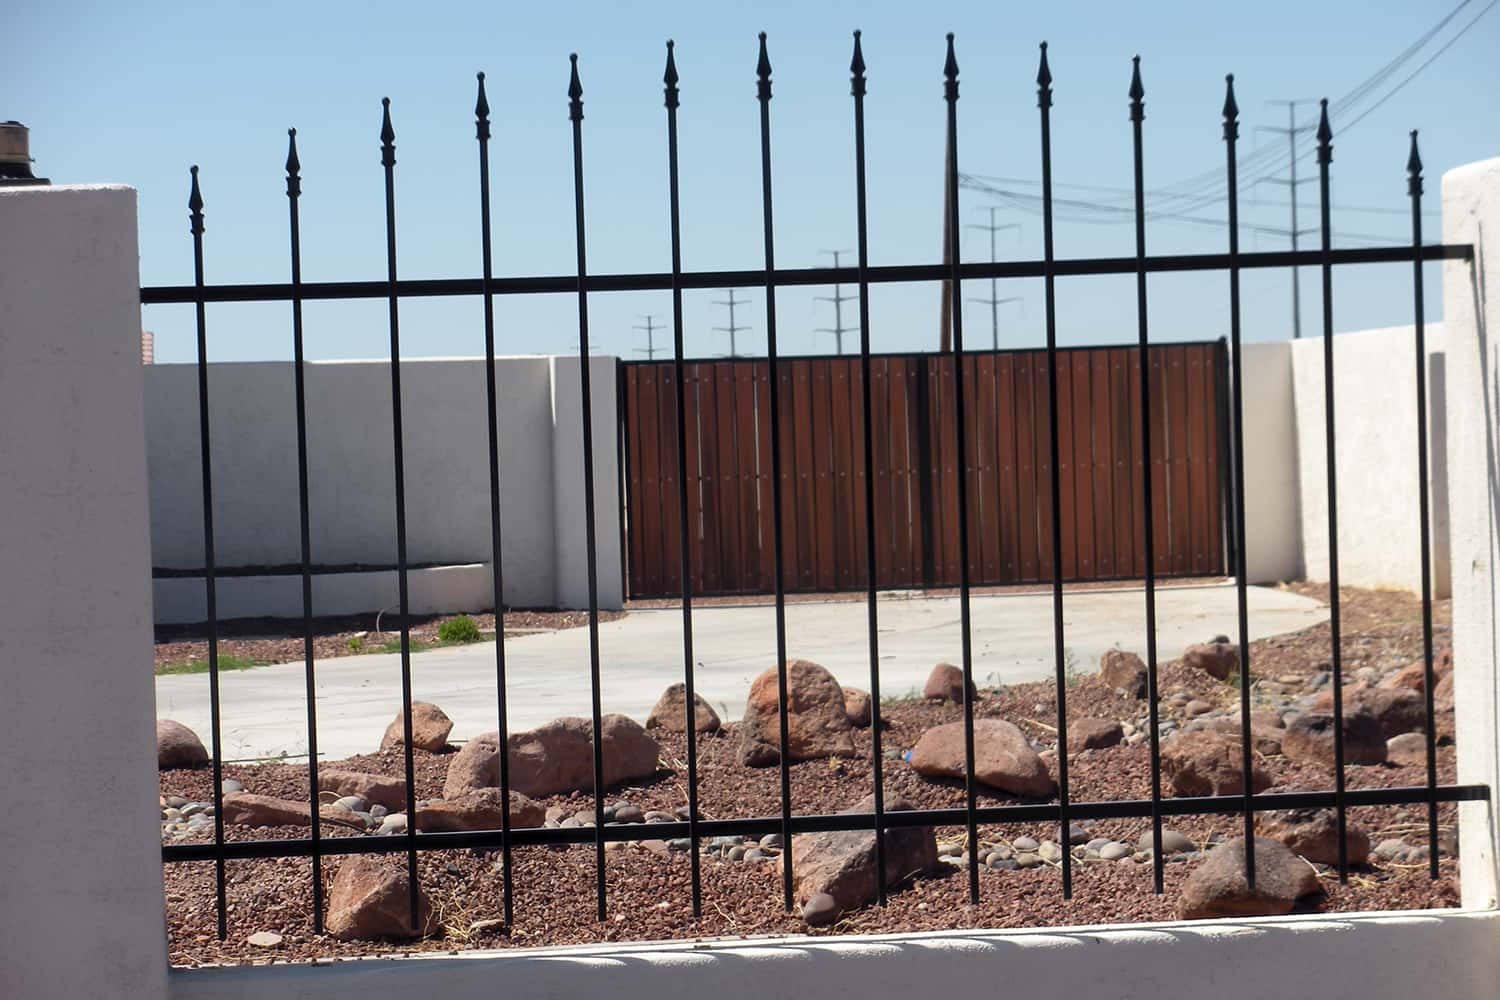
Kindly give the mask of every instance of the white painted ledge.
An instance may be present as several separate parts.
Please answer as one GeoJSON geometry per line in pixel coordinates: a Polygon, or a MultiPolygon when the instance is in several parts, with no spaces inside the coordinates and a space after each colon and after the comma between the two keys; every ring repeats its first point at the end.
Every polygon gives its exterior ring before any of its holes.
{"type": "Polygon", "coordinates": [[[1500,974],[1500,913],[1493,911],[1415,911],[1402,913],[1340,915],[1011,931],[961,931],[920,934],[549,949],[347,961],[327,965],[238,967],[174,971],[170,977],[170,1000],[235,1000],[265,997],[363,1000],[371,996],[438,996],[450,1000],[533,997],[696,998],[763,1000],[782,997],[849,998],[924,997],[1055,997],[1247,1000],[1297,996],[1492,1000],[1500,974]]]}

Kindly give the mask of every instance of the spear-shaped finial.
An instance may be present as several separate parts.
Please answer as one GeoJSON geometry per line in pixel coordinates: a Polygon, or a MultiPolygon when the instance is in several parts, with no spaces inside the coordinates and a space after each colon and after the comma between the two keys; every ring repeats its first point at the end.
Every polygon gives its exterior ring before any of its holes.
{"type": "Polygon", "coordinates": [[[1050,108],[1052,104],[1051,84],[1052,80],[1047,55],[1048,43],[1043,40],[1040,44],[1040,56],[1039,67],[1036,80],[1038,87],[1038,107],[1050,108]]]}
{"type": "Polygon", "coordinates": [[[287,193],[289,198],[297,198],[300,194],[300,162],[297,151],[296,142],[296,128],[288,128],[289,144],[288,153],[285,165],[287,176],[287,193]]]}
{"type": "Polygon", "coordinates": [[[382,99],[383,113],[383,119],[380,137],[382,141],[382,164],[387,167],[394,166],[395,162],[394,143],[395,135],[390,115],[390,100],[387,96],[382,99]]]}
{"type": "Polygon", "coordinates": [[[772,70],[768,54],[766,33],[762,31],[758,34],[759,42],[759,52],[757,65],[758,93],[758,98],[763,101],[768,101],[771,97],[771,74],[772,70]]]}
{"type": "Polygon", "coordinates": [[[477,75],[477,95],[475,109],[477,138],[482,141],[486,141],[491,137],[490,120],[489,122],[490,111],[485,88],[485,73],[481,70],[477,75]]]}
{"type": "Polygon", "coordinates": [[[665,72],[663,77],[665,96],[665,103],[668,108],[677,108],[679,104],[678,82],[679,78],[675,63],[674,48],[674,41],[670,39],[666,42],[667,55],[665,72]]]}
{"type": "Polygon", "coordinates": [[[570,101],[570,120],[577,122],[583,120],[582,97],[583,90],[578,72],[577,64],[578,58],[576,52],[569,55],[571,69],[568,93],[570,101]]]}
{"type": "Polygon", "coordinates": [[[1238,138],[1238,117],[1239,111],[1234,92],[1234,77],[1232,73],[1226,75],[1226,95],[1222,111],[1224,134],[1225,141],[1232,141],[1238,138]]]}
{"type": "Polygon", "coordinates": [[[1410,130],[1410,150],[1406,168],[1408,173],[1408,194],[1414,197],[1423,193],[1422,172],[1423,167],[1418,148],[1418,130],[1410,130]]]}
{"type": "Polygon", "coordinates": [[[1132,121],[1140,122],[1144,117],[1143,103],[1144,89],[1140,73],[1140,55],[1135,55],[1132,60],[1133,64],[1132,79],[1129,92],[1131,100],[1131,108],[1130,117],[1132,121]]]}
{"type": "Polygon", "coordinates": [[[200,234],[204,231],[203,218],[203,208],[204,204],[198,181],[199,168],[196,164],[190,167],[191,183],[190,197],[188,204],[190,211],[190,231],[195,235],[200,234]]]}
{"type": "Polygon", "coordinates": [[[958,74],[959,70],[956,58],[954,44],[954,34],[950,31],[946,36],[947,49],[944,68],[945,88],[945,98],[950,101],[956,101],[958,97],[958,74]]]}
{"type": "Polygon", "coordinates": [[[1320,101],[1321,110],[1319,124],[1317,130],[1317,156],[1319,164],[1327,164],[1331,162],[1331,146],[1332,132],[1328,115],[1328,102],[1326,98],[1320,101]]]}
{"type": "Polygon", "coordinates": [[[861,36],[861,30],[855,30],[853,34],[854,44],[850,67],[851,75],[851,92],[854,96],[861,97],[866,94],[866,84],[865,75],[866,67],[862,53],[861,36]]]}

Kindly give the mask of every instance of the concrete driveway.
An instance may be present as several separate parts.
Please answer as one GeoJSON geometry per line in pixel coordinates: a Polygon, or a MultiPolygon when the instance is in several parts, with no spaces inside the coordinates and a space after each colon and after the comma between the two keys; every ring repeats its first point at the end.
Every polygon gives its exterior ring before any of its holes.
{"type": "MultiPolygon", "coordinates": [[[[299,662],[223,673],[220,680],[225,759],[255,758],[307,752],[304,666],[299,662]]],[[[683,675],[681,610],[645,610],[599,626],[603,709],[644,720],[661,691],[683,675]]],[[[334,758],[373,750],[401,702],[399,654],[332,658],[316,663],[320,756],[334,758]]],[[[590,714],[588,630],[580,628],[507,640],[509,715],[511,730],[528,729],[558,716],[590,714]]],[[[774,611],[770,605],[695,609],[694,634],[697,690],[728,720],[739,718],[752,677],[775,663],[774,611]]],[[[979,684],[1015,683],[1052,677],[1054,669],[1050,594],[1002,594],[972,598],[973,671],[979,684]]],[[[934,662],[960,660],[958,598],[914,598],[891,594],[878,602],[882,695],[896,697],[919,691],[934,662]]],[[[439,704],[455,721],[452,738],[465,739],[497,727],[495,647],[487,643],[413,654],[413,697],[439,704]]],[[[787,605],[787,655],[820,662],[851,687],[870,687],[866,604],[855,601],[787,605]]],[[[1064,605],[1066,648],[1074,670],[1093,672],[1102,653],[1113,646],[1144,653],[1144,598],[1141,590],[1069,592],[1064,605]]],[[[1175,658],[1187,644],[1236,631],[1234,587],[1228,584],[1158,590],[1158,646],[1163,659],[1175,658]]],[[[1317,601],[1284,591],[1249,588],[1249,619],[1251,639],[1302,629],[1327,619],[1327,608],[1317,601]]],[[[208,678],[202,674],[157,677],[158,716],[182,721],[209,742],[208,678]]]]}

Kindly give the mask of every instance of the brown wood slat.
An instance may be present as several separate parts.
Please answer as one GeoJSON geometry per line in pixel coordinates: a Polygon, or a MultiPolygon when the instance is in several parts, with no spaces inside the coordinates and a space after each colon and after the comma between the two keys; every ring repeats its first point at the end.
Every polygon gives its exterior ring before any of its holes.
{"type": "Polygon", "coordinates": [[[1000,532],[1005,525],[999,515],[997,467],[997,412],[994,383],[995,356],[991,353],[979,353],[966,358],[969,407],[974,419],[969,420],[968,446],[971,454],[970,506],[971,520],[970,548],[972,556],[971,570],[975,584],[999,582],[1000,532]]]}
{"type": "Polygon", "coordinates": [[[634,415],[638,406],[639,392],[638,384],[642,375],[641,368],[627,367],[624,382],[626,414],[625,438],[626,460],[626,532],[627,578],[630,596],[639,596],[651,591],[646,582],[649,570],[641,551],[641,533],[635,529],[634,522],[639,503],[641,467],[638,421],[634,415]]]}
{"type": "Polygon", "coordinates": [[[888,396],[890,408],[891,531],[892,545],[892,584],[906,587],[912,586],[919,580],[913,566],[920,567],[920,539],[913,501],[915,486],[914,439],[911,432],[914,422],[912,411],[915,400],[914,363],[903,357],[893,357],[889,363],[888,396]]]}
{"type": "Polygon", "coordinates": [[[864,589],[868,584],[868,574],[874,569],[869,566],[866,545],[866,520],[870,515],[866,502],[866,462],[863,435],[863,374],[858,360],[850,359],[846,364],[850,442],[850,470],[848,478],[852,514],[849,527],[852,548],[854,555],[853,586],[864,589]]]}
{"type": "Polygon", "coordinates": [[[1203,376],[1206,367],[1201,352],[1197,347],[1185,350],[1185,366],[1187,370],[1185,431],[1187,442],[1186,466],[1189,498],[1188,508],[1190,547],[1187,556],[1185,572],[1202,573],[1207,563],[1208,518],[1204,516],[1208,495],[1208,486],[1204,474],[1207,469],[1207,450],[1205,446],[1203,414],[1206,409],[1203,376]]]}
{"type": "Polygon", "coordinates": [[[1154,347],[1149,350],[1151,390],[1151,414],[1153,497],[1153,521],[1156,574],[1169,574],[1172,570],[1172,550],[1169,513],[1170,500],[1169,405],[1166,395],[1168,384],[1167,372],[1169,364],[1164,348],[1154,347]]]}
{"type": "Polygon", "coordinates": [[[775,583],[775,557],[779,540],[775,538],[771,467],[770,398],[770,367],[768,361],[753,361],[754,395],[756,438],[755,489],[757,501],[760,577],[764,593],[773,592],[775,583]]]}
{"type": "Polygon", "coordinates": [[[1036,427],[1038,420],[1045,420],[1045,413],[1039,414],[1035,407],[1046,404],[1035,400],[1034,371],[1041,356],[1032,351],[1015,354],[1012,369],[1014,391],[1011,406],[1014,416],[1015,461],[1011,470],[1004,474],[1016,503],[1017,524],[1014,574],[1017,581],[1042,580],[1039,553],[1042,542],[1038,533],[1038,508],[1050,504],[1050,486],[1038,467],[1036,427]]]}
{"type": "Polygon", "coordinates": [[[958,465],[956,424],[957,418],[954,390],[956,369],[951,355],[938,358],[931,377],[935,383],[937,404],[934,408],[935,431],[938,442],[934,452],[939,474],[934,492],[938,500],[936,505],[938,514],[936,549],[941,558],[933,561],[938,580],[945,586],[957,586],[959,582],[959,568],[957,482],[958,465]]]}
{"type": "Polygon", "coordinates": [[[1111,415],[1110,382],[1110,352],[1104,348],[1088,352],[1089,361],[1092,446],[1091,482],[1092,486],[1093,523],[1096,574],[1104,579],[1120,575],[1114,532],[1115,515],[1113,490],[1114,440],[1110,432],[1111,415]]]}
{"type": "Polygon", "coordinates": [[[855,544],[856,531],[862,531],[862,525],[857,525],[854,497],[856,463],[851,432],[850,394],[851,384],[849,362],[845,359],[836,359],[828,363],[831,403],[831,437],[832,455],[830,484],[833,496],[834,527],[834,567],[835,585],[839,590],[851,589],[859,585],[863,578],[859,570],[859,549],[855,544]]]}
{"type": "Polygon", "coordinates": [[[1037,563],[1039,579],[1050,581],[1054,573],[1053,547],[1052,542],[1053,524],[1061,504],[1061,493],[1054,499],[1051,489],[1052,464],[1050,446],[1051,425],[1048,377],[1049,364],[1045,353],[1037,356],[1032,365],[1032,393],[1034,422],[1033,451],[1036,477],[1037,563]]]}
{"type": "MultiPolygon", "coordinates": [[[[1222,398],[1220,365],[1224,356],[1221,345],[1207,348],[1207,360],[1205,366],[1205,449],[1208,481],[1209,485],[1206,518],[1209,527],[1208,562],[1204,572],[1215,575],[1228,573],[1224,541],[1224,513],[1225,507],[1220,450],[1222,443],[1220,435],[1220,413],[1227,413],[1227,400],[1222,398]]],[[[1228,428],[1226,414],[1224,426],[1228,428]]]]}
{"type": "Polygon", "coordinates": [[[733,486],[737,492],[738,510],[738,544],[741,562],[741,591],[748,593],[760,593],[770,588],[771,578],[761,574],[759,531],[759,516],[756,477],[757,456],[756,449],[754,363],[736,362],[733,367],[735,410],[733,424],[736,446],[736,474],[733,486]]]}
{"type": "Polygon", "coordinates": [[[1076,521],[1076,479],[1077,459],[1075,452],[1072,362],[1072,353],[1060,351],[1056,353],[1058,404],[1060,489],[1058,515],[1061,519],[1062,553],[1061,573],[1064,579],[1071,580],[1080,578],[1080,561],[1076,521]]]}
{"type": "MultiPolygon", "coordinates": [[[[646,552],[659,552],[662,546],[660,514],[662,466],[665,456],[658,422],[659,406],[657,395],[659,375],[655,369],[645,371],[640,388],[640,405],[637,410],[643,448],[643,466],[649,473],[642,478],[637,523],[646,552]]],[[[664,588],[661,559],[655,557],[650,564],[646,586],[651,590],[659,592],[664,588]]]]}
{"type": "Polygon", "coordinates": [[[715,476],[713,482],[719,557],[719,591],[726,593],[739,592],[743,585],[743,556],[740,541],[737,435],[735,429],[734,371],[735,361],[724,361],[713,364],[714,404],[713,408],[715,476]]]}
{"type": "Polygon", "coordinates": [[[821,592],[837,589],[834,494],[833,485],[834,468],[831,393],[831,361],[823,359],[805,361],[808,374],[808,391],[811,405],[808,431],[812,446],[813,475],[810,480],[814,498],[813,520],[814,570],[814,587],[821,592]]]}
{"type": "Polygon", "coordinates": [[[999,524],[996,533],[997,549],[996,582],[1013,583],[1021,581],[1018,553],[1020,548],[1022,528],[1018,494],[1017,456],[1017,411],[1015,366],[1021,362],[1021,356],[1008,351],[994,358],[995,462],[995,491],[997,499],[996,513],[999,524]]]}
{"type": "Polygon", "coordinates": [[[1108,352],[1110,413],[1109,431],[1112,465],[1111,471],[1114,523],[1115,564],[1117,573],[1122,577],[1136,577],[1142,572],[1138,559],[1136,502],[1133,472],[1137,440],[1132,408],[1131,355],[1127,349],[1113,349],[1108,352]]]}
{"type": "Polygon", "coordinates": [[[1171,503],[1169,507],[1169,520],[1172,539],[1171,567],[1174,574],[1183,574],[1189,571],[1191,555],[1191,511],[1187,399],[1188,371],[1184,348],[1174,347],[1168,349],[1166,372],[1168,387],[1166,395],[1169,429],[1171,503]]]}
{"type": "Polygon", "coordinates": [[[681,591],[680,538],[680,500],[677,475],[678,465],[676,411],[677,389],[675,375],[671,367],[661,367],[658,376],[657,407],[657,425],[660,438],[659,452],[661,456],[659,510],[661,534],[656,556],[659,566],[659,590],[675,594],[681,591]]]}
{"type": "MultiPolygon", "coordinates": [[[[890,419],[888,358],[872,358],[870,384],[871,433],[871,473],[873,477],[873,508],[868,512],[875,522],[875,565],[869,569],[875,574],[875,585],[880,588],[894,586],[892,541],[895,532],[892,516],[890,458],[890,419]]],[[[863,404],[862,399],[856,403],[856,413],[863,404]]],[[[855,435],[862,435],[862,427],[855,435]]]]}
{"type": "Polygon", "coordinates": [[[805,362],[793,360],[784,363],[782,384],[784,411],[781,419],[786,432],[783,444],[784,483],[787,491],[783,498],[790,501],[785,511],[789,537],[787,541],[794,555],[787,565],[789,573],[788,590],[809,590],[815,578],[814,547],[812,531],[813,501],[811,478],[813,473],[811,427],[808,415],[811,400],[805,362]]]}
{"type": "Polygon", "coordinates": [[[1093,473],[1092,422],[1090,391],[1090,359],[1087,351],[1068,352],[1071,369],[1074,488],[1073,492],[1077,566],[1075,572],[1075,578],[1088,579],[1098,576],[1095,551],[1095,527],[1093,519],[1093,473]]]}

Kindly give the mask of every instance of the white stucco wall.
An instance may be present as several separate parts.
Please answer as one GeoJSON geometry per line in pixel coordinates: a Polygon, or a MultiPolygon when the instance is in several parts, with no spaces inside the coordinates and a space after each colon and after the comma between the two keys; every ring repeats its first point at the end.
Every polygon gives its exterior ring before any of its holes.
{"type": "MultiPolygon", "coordinates": [[[[1449,508],[1452,561],[1452,600],[1458,780],[1500,786],[1500,688],[1497,684],[1497,655],[1500,651],[1500,574],[1500,521],[1500,300],[1500,157],[1451,170],[1441,178],[1443,242],[1474,244],[1474,261],[1446,261],[1443,266],[1443,306],[1447,331],[1447,429],[1449,444],[1449,508]]],[[[1492,905],[1500,896],[1496,862],[1500,849],[1493,804],[1475,803],[1460,806],[1463,897],[1466,905],[1492,905]]]]}
{"type": "Polygon", "coordinates": [[[0,188],[0,762],[0,797],[9,819],[0,825],[0,998],[139,998],[165,995],[166,971],[154,739],[148,525],[140,354],[139,289],[135,191],[124,187],[0,188]]]}
{"type": "Polygon", "coordinates": [[[1252,583],[1275,582],[1301,578],[1302,559],[1299,517],[1300,497],[1297,461],[1297,426],[1294,412],[1291,345],[1286,342],[1243,344],[1242,386],[1244,419],[1246,540],[1246,578],[1252,583]]]}
{"type": "MultiPolygon", "coordinates": [[[[1414,328],[1406,325],[1334,336],[1335,403],[1340,583],[1345,586],[1398,589],[1421,592],[1414,328]]],[[[1291,343],[1294,406],[1300,488],[1300,531],[1304,574],[1307,579],[1327,581],[1329,557],[1323,339],[1316,337],[1291,343]]],[[[1426,325],[1429,377],[1429,484],[1434,486],[1431,523],[1433,592],[1441,598],[1449,593],[1448,525],[1443,485],[1450,452],[1443,418],[1445,393],[1444,324],[1426,325]]]]}
{"type": "MultiPolygon", "coordinates": [[[[582,541],[581,452],[571,444],[580,436],[576,359],[498,358],[494,370],[499,413],[503,582],[506,603],[515,607],[586,606],[582,541]]],[[[306,370],[311,552],[314,564],[391,566],[396,560],[389,367],[384,361],[308,363],[306,370]]],[[[402,362],[408,561],[413,564],[460,565],[491,561],[487,411],[482,359],[420,359],[402,362]]],[[[289,565],[300,561],[293,367],[280,363],[210,364],[209,388],[217,563],[222,566],[289,565]]],[[[147,368],[147,429],[150,470],[153,565],[174,570],[203,566],[196,366],[156,365],[147,368]]],[[[620,578],[619,512],[616,479],[614,358],[593,358],[600,580],[620,578]]],[[[284,614],[286,577],[220,582],[224,593],[239,597],[220,614],[284,614]]],[[[315,588],[315,614],[378,610],[390,601],[351,609],[346,599],[324,607],[320,596],[353,595],[352,582],[329,579],[315,588]]],[[[183,580],[158,581],[165,621],[181,621],[193,598],[183,580]]],[[[603,605],[617,607],[622,598],[618,584],[600,591],[603,605]]],[[[459,606],[435,610],[472,610],[473,588],[459,606]]]]}

